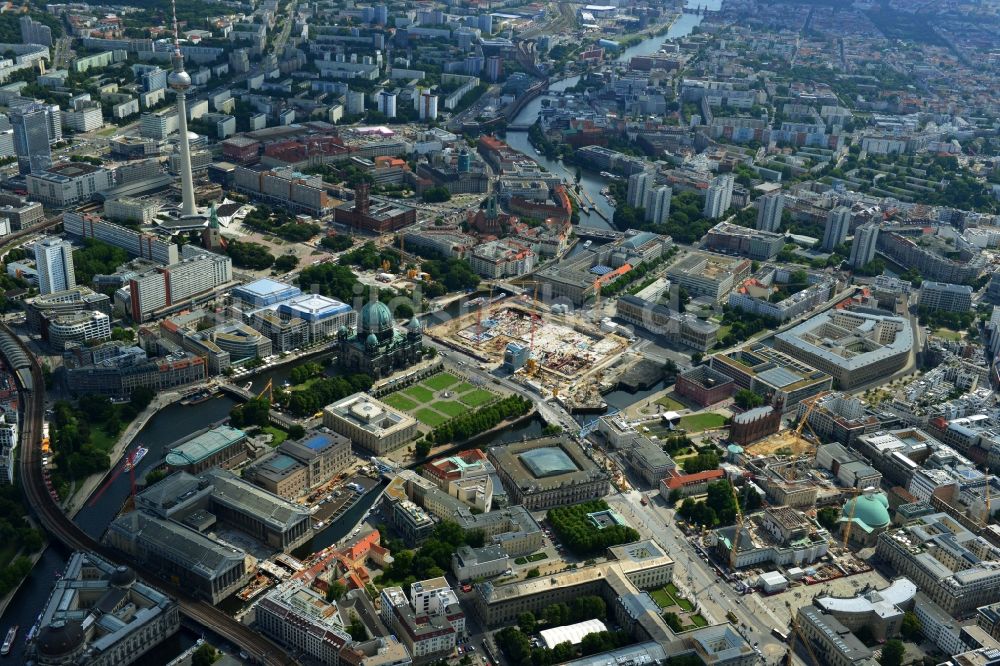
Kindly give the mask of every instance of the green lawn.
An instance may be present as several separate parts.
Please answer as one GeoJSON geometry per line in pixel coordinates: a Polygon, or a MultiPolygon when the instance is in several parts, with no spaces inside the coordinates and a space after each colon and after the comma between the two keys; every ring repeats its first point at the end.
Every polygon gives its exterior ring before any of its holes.
{"type": "Polygon", "coordinates": [[[446,372],[441,372],[430,377],[422,381],[421,384],[422,385],[436,391],[442,390],[447,388],[459,381],[458,378],[446,372]]]}
{"type": "Polygon", "coordinates": [[[695,614],[688,616],[688,619],[698,628],[707,626],[708,624],[707,620],[699,614],[695,614]]]}
{"type": "Polygon", "coordinates": [[[667,396],[664,396],[654,402],[657,404],[661,405],[668,410],[674,411],[686,409],[685,405],[667,396]]]}
{"type": "Polygon", "coordinates": [[[464,394],[460,397],[460,401],[472,407],[478,407],[487,403],[494,399],[494,394],[488,391],[481,389],[476,389],[472,391],[464,394]]]}
{"type": "Polygon", "coordinates": [[[452,418],[460,415],[469,410],[465,405],[455,401],[436,401],[432,406],[435,410],[452,418]]]}
{"type": "Polygon", "coordinates": [[[285,431],[274,426],[269,425],[262,428],[262,431],[272,435],[272,440],[270,445],[275,447],[279,445],[288,438],[288,433],[285,431]]]}
{"type": "Polygon", "coordinates": [[[662,608],[667,608],[674,605],[673,599],[668,595],[664,589],[657,589],[649,593],[654,602],[662,608]]]}
{"type": "Polygon", "coordinates": [[[681,597],[676,597],[675,600],[680,608],[685,611],[689,612],[693,610],[693,604],[685,598],[681,597]]]}
{"type": "Polygon", "coordinates": [[[401,390],[401,392],[417,401],[417,403],[429,403],[434,397],[434,393],[430,390],[419,385],[415,385],[401,390]]]}
{"type": "Polygon", "coordinates": [[[110,452],[114,446],[117,440],[117,436],[111,436],[101,428],[96,426],[91,428],[90,433],[90,443],[96,448],[104,452],[110,452]]]}
{"type": "Polygon", "coordinates": [[[463,382],[453,388],[454,393],[465,393],[474,389],[475,387],[471,384],[467,382],[463,382]]]}
{"type": "Polygon", "coordinates": [[[933,335],[949,340],[955,341],[959,341],[963,338],[960,333],[950,329],[944,328],[939,328],[933,331],[933,335]]]}
{"type": "Polygon", "coordinates": [[[382,400],[387,404],[396,409],[403,411],[409,411],[415,408],[417,404],[407,397],[398,393],[394,393],[384,397],[382,400]]]}
{"type": "Polygon", "coordinates": [[[412,415],[419,421],[433,428],[443,423],[448,420],[448,418],[429,408],[420,408],[412,415]]]}
{"type": "Polygon", "coordinates": [[[548,558],[548,554],[544,552],[540,552],[531,555],[527,557],[527,562],[535,562],[543,560],[548,558]]]}
{"type": "Polygon", "coordinates": [[[688,415],[681,418],[679,424],[679,428],[686,430],[690,433],[702,431],[723,426],[725,422],[725,418],[719,414],[708,412],[710,413],[704,413],[688,415]]]}

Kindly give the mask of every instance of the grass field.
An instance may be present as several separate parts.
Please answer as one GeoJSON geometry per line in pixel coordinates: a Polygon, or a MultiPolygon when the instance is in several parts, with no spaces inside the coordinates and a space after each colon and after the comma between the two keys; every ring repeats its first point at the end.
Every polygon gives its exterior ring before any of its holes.
{"type": "Polygon", "coordinates": [[[444,414],[449,417],[456,417],[467,411],[467,407],[458,402],[452,401],[437,401],[432,405],[435,410],[444,414]]]}
{"type": "Polygon", "coordinates": [[[673,599],[662,589],[657,589],[649,593],[654,602],[662,608],[667,608],[674,605],[673,599]]]}
{"type": "Polygon", "coordinates": [[[939,337],[949,340],[954,341],[959,341],[963,338],[959,332],[950,329],[944,328],[939,328],[933,331],[933,335],[939,337]]]}
{"type": "Polygon", "coordinates": [[[665,395],[656,401],[655,402],[668,410],[675,411],[686,409],[685,405],[665,395]]]}
{"type": "Polygon", "coordinates": [[[404,389],[400,392],[414,399],[419,403],[428,403],[432,401],[434,397],[434,393],[433,391],[418,384],[404,389]]]}
{"type": "Polygon", "coordinates": [[[447,372],[442,372],[428,378],[422,382],[422,385],[434,390],[439,391],[448,388],[460,380],[447,372]]]}
{"type": "Polygon", "coordinates": [[[274,426],[269,426],[262,427],[262,431],[272,435],[272,440],[270,445],[275,447],[279,445],[288,438],[288,433],[285,431],[274,426]]]}
{"type": "Polygon", "coordinates": [[[487,404],[495,400],[497,396],[494,392],[477,387],[452,373],[439,372],[415,384],[380,398],[388,405],[413,416],[424,425],[433,428],[438,426],[471,410],[487,404]]]}
{"type": "Polygon", "coordinates": [[[475,389],[460,396],[460,401],[472,407],[478,407],[487,403],[493,400],[494,396],[491,392],[481,389],[475,389]]]}
{"type": "Polygon", "coordinates": [[[679,428],[683,429],[689,432],[700,432],[706,430],[723,426],[725,423],[725,418],[719,414],[709,412],[709,413],[694,414],[685,416],[680,419],[679,428]]]}
{"type": "Polygon", "coordinates": [[[416,419],[425,424],[433,428],[443,423],[448,420],[448,417],[442,415],[436,411],[429,408],[424,407],[419,409],[413,414],[416,419]]]}
{"type": "Polygon", "coordinates": [[[398,410],[407,411],[413,410],[418,405],[407,397],[398,393],[394,393],[382,398],[385,403],[398,410]]]}
{"type": "Polygon", "coordinates": [[[696,627],[700,628],[708,625],[707,620],[699,614],[694,614],[687,617],[694,625],[696,627]]]}

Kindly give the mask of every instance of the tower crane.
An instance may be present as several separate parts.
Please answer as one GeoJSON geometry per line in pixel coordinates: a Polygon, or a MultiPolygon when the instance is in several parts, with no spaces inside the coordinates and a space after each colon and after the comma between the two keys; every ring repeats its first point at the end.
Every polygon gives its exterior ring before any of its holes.
{"type": "Polygon", "coordinates": [[[269,402],[273,404],[273,378],[269,378],[268,382],[257,396],[258,399],[262,398],[266,393],[269,402]]]}
{"type": "Polygon", "coordinates": [[[791,625],[792,631],[789,637],[789,645],[786,657],[786,665],[791,666],[792,661],[791,657],[794,647],[796,637],[803,643],[812,661],[813,666],[822,666],[823,662],[818,658],[810,643],[803,633],[798,622],[797,614],[793,614],[791,620],[791,625]]]}
{"type": "Polygon", "coordinates": [[[842,543],[843,548],[847,549],[850,535],[853,525],[853,521],[855,517],[858,501],[860,497],[869,495],[875,492],[875,488],[871,487],[867,487],[863,489],[853,488],[845,489],[845,492],[852,494],[854,498],[847,521],[845,525],[842,543]]]}
{"type": "Polygon", "coordinates": [[[735,572],[736,568],[737,556],[744,520],[744,518],[740,504],[740,500],[734,484],[730,481],[729,484],[735,502],[736,518],[736,528],[734,532],[734,537],[730,549],[730,569],[735,572]]]}

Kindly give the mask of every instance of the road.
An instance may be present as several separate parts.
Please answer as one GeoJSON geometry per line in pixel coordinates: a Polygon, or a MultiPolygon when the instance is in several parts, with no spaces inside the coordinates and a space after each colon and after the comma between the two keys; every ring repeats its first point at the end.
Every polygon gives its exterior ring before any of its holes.
{"type": "Polygon", "coordinates": [[[719,623],[728,621],[727,612],[732,612],[738,620],[732,624],[751,645],[758,644],[765,662],[771,663],[785,656],[787,646],[773,637],[770,632],[773,627],[786,632],[787,626],[756,600],[756,595],[740,595],[729,584],[719,578],[718,573],[711,564],[703,559],[702,553],[687,536],[675,526],[673,513],[657,495],[644,507],[641,503],[642,493],[635,490],[610,496],[606,499],[611,506],[629,518],[633,525],[665,547],[675,562],[674,583],[710,622],[719,623]]]}
{"type": "Polygon", "coordinates": [[[258,663],[276,666],[295,663],[283,651],[261,635],[209,604],[190,598],[184,591],[164,582],[144,567],[125,561],[121,554],[91,538],[64,513],[49,492],[42,474],[40,459],[40,445],[45,404],[44,381],[39,363],[28,347],[4,324],[0,322],[0,331],[7,333],[18,343],[30,360],[31,388],[18,384],[24,413],[19,462],[21,482],[26,501],[40,523],[50,535],[70,549],[94,552],[112,562],[128,564],[134,568],[137,574],[151,585],[164,590],[176,598],[183,614],[212,631],[229,639],[258,663]]]}

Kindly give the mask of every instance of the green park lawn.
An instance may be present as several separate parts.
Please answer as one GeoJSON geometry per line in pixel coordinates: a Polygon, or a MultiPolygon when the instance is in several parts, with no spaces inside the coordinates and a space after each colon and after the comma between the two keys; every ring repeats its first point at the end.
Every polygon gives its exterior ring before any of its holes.
{"type": "Polygon", "coordinates": [[[446,372],[441,372],[430,377],[420,382],[421,385],[436,391],[439,391],[447,388],[459,381],[457,377],[446,372]]]}
{"type": "Polygon", "coordinates": [[[424,407],[419,409],[413,414],[415,418],[426,425],[434,428],[448,420],[448,418],[429,408],[424,407]]]}
{"type": "Polygon", "coordinates": [[[708,412],[710,413],[691,414],[681,418],[679,424],[679,428],[683,429],[690,433],[702,431],[720,427],[725,424],[725,418],[719,414],[708,412]]]}
{"type": "Polygon", "coordinates": [[[275,447],[279,445],[288,438],[288,433],[284,430],[270,425],[262,428],[263,432],[273,435],[270,445],[275,447]]]}
{"type": "Polygon", "coordinates": [[[685,405],[666,395],[655,401],[659,405],[663,406],[666,410],[675,411],[686,409],[685,405]]]}
{"type": "Polygon", "coordinates": [[[433,409],[451,418],[458,416],[469,410],[465,405],[455,401],[437,401],[431,405],[433,409]]]}
{"type": "Polygon", "coordinates": [[[401,390],[401,392],[417,401],[417,403],[427,404],[434,399],[434,392],[418,384],[401,390]]]}
{"type": "Polygon", "coordinates": [[[483,389],[475,389],[467,393],[461,394],[460,401],[472,407],[479,407],[493,400],[495,394],[483,389]]]}
{"type": "Polygon", "coordinates": [[[407,397],[398,393],[394,393],[386,396],[382,399],[385,403],[396,409],[407,412],[414,409],[417,405],[417,404],[407,397]]]}

